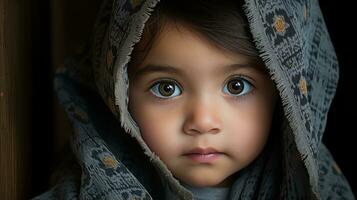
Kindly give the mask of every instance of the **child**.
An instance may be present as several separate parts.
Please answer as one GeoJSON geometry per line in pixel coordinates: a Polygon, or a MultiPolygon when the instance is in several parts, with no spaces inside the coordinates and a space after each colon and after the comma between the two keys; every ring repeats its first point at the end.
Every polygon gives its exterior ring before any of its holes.
{"type": "Polygon", "coordinates": [[[248,199],[355,199],[346,180],[321,140],[325,127],[327,112],[335,92],[338,78],[338,64],[317,1],[280,0],[272,1],[197,0],[193,1],[185,0],[108,1],[104,2],[95,28],[92,59],[89,64],[85,58],[68,60],[66,69],[56,74],[55,86],[60,100],[66,110],[74,128],[71,145],[79,167],[73,167],[64,173],[52,190],[34,199],[248,199]]]}

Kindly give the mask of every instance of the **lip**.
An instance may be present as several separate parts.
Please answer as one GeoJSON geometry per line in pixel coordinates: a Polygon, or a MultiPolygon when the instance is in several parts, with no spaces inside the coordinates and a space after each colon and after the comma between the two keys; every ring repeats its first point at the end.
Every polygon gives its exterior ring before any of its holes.
{"type": "Polygon", "coordinates": [[[195,162],[202,163],[210,163],[214,161],[223,155],[223,153],[211,147],[207,148],[195,148],[183,154],[191,160],[195,162]]]}
{"type": "Polygon", "coordinates": [[[207,147],[209,148],[196,148],[192,149],[184,154],[184,155],[193,154],[202,154],[204,155],[209,154],[220,153],[219,151],[211,147],[207,147]]]}

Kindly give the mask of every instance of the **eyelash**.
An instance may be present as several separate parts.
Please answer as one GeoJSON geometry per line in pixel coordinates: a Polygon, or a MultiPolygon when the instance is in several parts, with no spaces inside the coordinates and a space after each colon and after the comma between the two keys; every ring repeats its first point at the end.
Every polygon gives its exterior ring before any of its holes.
{"type": "Polygon", "coordinates": [[[243,101],[248,97],[255,94],[255,85],[251,82],[253,81],[249,81],[248,79],[253,80],[253,79],[247,76],[240,74],[235,74],[237,75],[233,75],[226,79],[228,80],[224,82],[224,86],[231,80],[237,78],[243,79],[245,81],[249,83],[252,88],[248,93],[241,95],[237,96],[231,95],[229,95],[230,97],[237,101],[240,100],[238,101],[243,101]]]}
{"type": "MultiPolygon", "coordinates": [[[[242,100],[242,102],[246,98],[251,95],[254,95],[255,91],[255,87],[253,83],[247,79],[252,79],[249,77],[244,75],[238,74],[237,74],[229,77],[224,83],[224,88],[229,81],[233,79],[238,78],[242,79],[249,84],[252,89],[247,93],[242,95],[236,96],[232,95],[228,95],[235,100],[242,100]]],[[[169,101],[175,99],[175,97],[169,98],[171,97],[165,98],[159,97],[152,93],[151,90],[153,87],[160,83],[170,82],[178,86],[181,91],[181,94],[177,96],[180,96],[184,91],[180,84],[176,81],[170,78],[161,78],[158,80],[154,81],[154,83],[148,88],[148,92],[150,92],[153,97],[158,101],[169,101]]]]}
{"type": "Polygon", "coordinates": [[[156,101],[161,102],[166,102],[171,100],[175,98],[162,98],[155,95],[151,92],[151,89],[156,85],[160,83],[170,82],[175,84],[176,85],[180,88],[181,92],[183,92],[183,89],[179,83],[171,78],[160,78],[156,80],[154,80],[154,83],[150,85],[150,86],[147,90],[151,95],[151,96],[155,98],[156,101]]]}

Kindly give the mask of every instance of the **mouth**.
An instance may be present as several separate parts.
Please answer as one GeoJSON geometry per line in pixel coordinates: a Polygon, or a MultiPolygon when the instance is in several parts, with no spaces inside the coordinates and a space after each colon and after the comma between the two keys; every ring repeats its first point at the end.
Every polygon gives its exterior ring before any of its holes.
{"type": "Polygon", "coordinates": [[[209,154],[220,153],[222,153],[217,150],[211,147],[207,148],[196,148],[192,149],[189,151],[185,153],[184,154],[184,155],[191,154],[200,154],[204,155],[209,154]]]}
{"type": "Polygon", "coordinates": [[[212,162],[217,159],[225,153],[223,153],[211,147],[208,148],[195,148],[183,154],[183,155],[187,157],[191,160],[195,162],[202,163],[208,163],[212,162]]]}

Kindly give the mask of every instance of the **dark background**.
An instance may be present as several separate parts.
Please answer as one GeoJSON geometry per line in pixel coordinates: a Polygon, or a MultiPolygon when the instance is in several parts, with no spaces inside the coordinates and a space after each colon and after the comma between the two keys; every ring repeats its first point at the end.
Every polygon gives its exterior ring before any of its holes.
{"type": "Polygon", "coordinates": [[[340,66],[340,77],[336,95],[330,109],[325,133],[323,141],[331,152],[342,171],[349,182],[355,195],[357,194],[357,178],[355,170],[357,169],[356,158],[356,126],[357,112],[356,105],[357,101],[355,93],[356,91],[356,66],[355,62],[356,34],[355,28],[356,24],[356,11],[351,1],[332,1],[320,0],[320,5],[333,43],[336,51],[340,66]]]}
{"type": "MultiPolygon", "coordinates": [[[[50,133],[55,133],[56,125],[56,102],[52,89],[52,80],[53,66],[59,64],[53,60],[67,56],[63,53],[59,57],[56,49],[61,40],[70,43],[83,39],[82,35],[89,35],[84,31],[90,31],[91,22],[100,2],[99,0],[91,0],[85,1],[81,0],[69,2],[65,1],[60,1],[65,3],[54,3],[55,1],[38,0],[38,3],[32,5],[32,54],[33,58],[32,62],[33,70],[33,120],[32,131],[33,135],[32,140],[32,188],[30,196],[34,196],[47,190],[49,186],[48,181],[49,176],[53,169],[56,162],[58,136],[50,133]],[[62,28],[60,33],[55,27],[53,23],[60,21],[62,28]],[[60,13],[60,19],[53,14],[60,13]]],[[[355,7],[351,5],[353,1],[341,0],[334,4],[333,1],[321,0],[320,3],[331,38],[336,50],[337,55],[340,65],[340,78],[336,96],[332,104],[329,114],[326,130],[323,141],[326,144],[348,180],[356,195],[357,189],[357,178],[354,170],[357,168],[355,150],[356,143],[355,139],[356,129],[355,127],[357,110],[355,105],[356,101],[355,89],[356,83],[355,62],[356,35],[354,30],[356,25],[356,12],[355,7]]],[[[73,46],[65,44],[66,45],[63,49],[69,53],[73,46]]]]}

